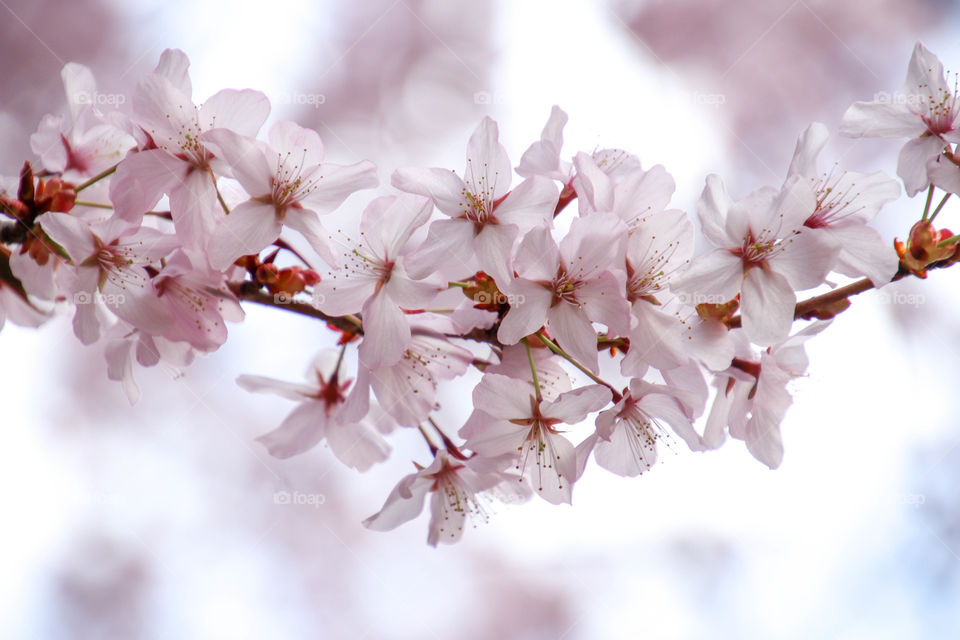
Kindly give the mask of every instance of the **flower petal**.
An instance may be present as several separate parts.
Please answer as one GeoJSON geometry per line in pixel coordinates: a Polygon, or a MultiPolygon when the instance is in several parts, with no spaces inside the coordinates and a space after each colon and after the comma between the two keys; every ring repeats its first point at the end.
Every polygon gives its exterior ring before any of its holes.
{"type": "Polygon", "coordinates": [[[509,295],[513,297],[509,309],[498,330],[498,338],[501,343],[507,345],[517,344],[522,338],[535,332],[543,326],[553,295],[545,288],[539,284],[527,280],[517,279],[512,282],[509,288],[509,295]]]}
{"type": "Polygon", "coordinates": [[[497,123],[487,116],[483,118],[469,140],[467,146],[467,162],[463,180],[472,194],[485,200],[494,201],[500,199],[509,191],[512,179],[512,167],[505,147],[500,143],[497,123]]]}
{"type": "Polygon", "coordinates": [[[539,175],[525,180],[515,187],[494,210],[494,215],[501,225],[515,225],[524,233],[536,227],[550,225],[557,205],[559,194],[555,182],[539,175]]]}
{"type": "Polygon", "coordinates": [[[385,461],[389,456],[391,448],[387,441],[375,429],[365,422],[343,422],[335,419],[326,426],[326,442],[336,457],[344,464],[361,472],[367,471],[373,464],[385,461]]]}
{"type": "Polygon", "coordinates": [[[160,149],[153,149],[128,154],[120,163],[110,183],[109,194],[116,216],[134,222],[140,222],[144,213],[152,209],[164,194],[169,192],[185,178],[189,167],[187,163],[160,149]]]}
{"type": "Polygon", "coordinates": [[[873,102],[856,102],[844,113],[839,131],[841,135],[849,137],[883,137],[887,138],[914,137],[923,134],[928,128],[919,116],[913,113],[904,104],[893,104],[873,102]]]}
{"type": "Polygon", "coordinates": [[[797,142],[793,157],[788,172],[788,177],[796,175],[812,178],[817,176],[817,157],[827,142],[829,135],[827,128],[823,123],[814,122],[801,134],[797,142]]]}
{"type": "Polygon", "coordinates": [[[404,523],[417,517],[422,511],[426,496],[433,484],[433,480],[416,474],[412,474],[405,477],[389,495],[380,511],[363,521],[364,526],[375,531],[389,531],[404,523]]]}
{"type": "Polygon", "coordinates": [[[239,134],[231,130],[219,128],[201,134],[201,140],[210,145],[217,155],[229,165],[232,173],[251,197],[259,197],[271,195],[274,172],[268,163],[264,152],[254,139],[239,134]]]}
{"type": "Polygon", "coordinates": [[[744,279],[741,297],[741,306],[743,321],[743,329],[752,342],[763,347],[771,346],[784,340],[788,335],[793,322],[796,302],[794,291],[787,280],[778,273],[762,268],[751,268],[744,279]]]}
{"type": "Polygon", "coordinates": [[[584,420],[588,414],[598,411],[610,403],[612,396],[611,391],[604,386],[596,384],[582,387],[563,393],[554,401],[544,400],[541,405],[541,412],[546,417],[561,420],[567,424],[574,425],[584,420]]]}
{"type": "Polygon", "coordinates": [[[338,264],[338,259],[334,251],[327,231],[323,226],[316,212],[303,208],[295,208],[287,210],[284,222],[287,227],[299,232],[322,259],[329,265],[335,268],[338,264]]]}
{"type": "Polygon", "coordinates": [[[393,300],[382,289],[367,300],[363,307],[363,320],[364,338],[359,348],[360,360],[363,366],[372,369],[395,364],[409,345],[411,338],[411,331],[405,315],[393,300]]]}
{"type": "Polygon", "coordinates": [[[325,434],[327,423],[327,418],[324,405],[319,402],[305,402],[294,409],[281,424],[278,428],[258,438],[272,456],[283,459],[305,452],[320,442],[325,434]]]}
{"type": "Polygon", "coordinates": [[[239,90],[235,89],[223,89],[206,100],[199,108],[199,121],[201,129],[225,128],[244,136],[255,137],[270,113],[270,102],[266,95],[261,92],[250,89],[239,90]]]}
{"type": "Polygon", "coordinates": [[[912,197],[929,186],[930,180],[927,171],[928,162],[937,157],[945,147],[945,142],[937,136],[924,136],[907,141],[900,153],[898,159],[897,173],[904,183],[906,194],[912,197]]]}
{"type": "Polygon", "coordinates": [[[803,231],[782,241],[783,249],[768,261],[769,267],[785,278],[795,290],[803,290],[812,288],[821,284],[835,264],[840,248],[838,243],[830,234],[818,233],[814,230],[804,229],[803,231]]]}
{"type": "Polygon", "coordinates": [[[451,217],[460,217],[464,212],[467,205],[466,200],[467,186],[453,171],[445,169],[402,168],[394,171],[391,178],[391,184],[399,190],[428,197],[432,199],[440,211],[451,217]]]}
{"type": "Polygon", "coordinates": [[[550,329],[560,347],[586,367],[595,373],[598,369],[598,360],[597,337],[595,329],[585,313],[576,306],[564,300],[549,309],[547,316],[550,329]]]}
{"type": "Polygon", "coordinates": [[[313,210],[320,214],[327,214],[334,210],[342,204],[346,198],[357,191],[376,187],[379,183],[376,166],[371,162],[364,160],[351,165],[342,166],[333,164],[325,164],[320,166],[321,174],[314,184],[311,191],[301,199],[301,204],[305,207],[313,210]]]}
{"type": "Polygon", "coordinates": [[[288,158],[295,161],[299,167],[309,167],[322,164],[325,158],[324,146],[319,135],[315,130],[303,127],[295,122],[286,120],[276,122],[271,126],[268,137],[270,147],[282,158],[288,158]]]}
{"type": "Polygon", "coordinates": [[[281,233],[282,227],[278,220],[274,206],[250,200],[240,204],[220,222],[209,242],[207,249],[211,266],[215,269],[223,271],[240,256],[258,253],[277,239],[281,233]]]}

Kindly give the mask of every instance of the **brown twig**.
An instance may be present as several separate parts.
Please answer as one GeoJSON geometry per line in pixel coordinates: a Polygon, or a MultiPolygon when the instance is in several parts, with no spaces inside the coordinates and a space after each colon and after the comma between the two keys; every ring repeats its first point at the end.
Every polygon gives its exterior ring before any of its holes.
{"type": "Polygon", "coordinates": [[[262,290],[254,283],[248,281],[228,283],[229,288],[239,299],[276,308],[306,316],[322,320],[342,331],[350,333],[362,333],[362,323],[356,316],[329,316],[310,304],[292,300],[288,293],[275,296],[262,290]]]}

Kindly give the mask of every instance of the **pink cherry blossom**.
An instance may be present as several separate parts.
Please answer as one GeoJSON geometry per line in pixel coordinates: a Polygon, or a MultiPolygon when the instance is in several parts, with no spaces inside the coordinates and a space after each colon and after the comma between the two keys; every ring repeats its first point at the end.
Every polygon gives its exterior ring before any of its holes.
{"type": "Polygon", "coordinates": [[[540,140],[535,142],[524,152],[516,169],[517,174],[525,178],[540,176],[546,177],[567,184],[573,176],[573,167],[571,163],[561,159],[561,151],[563,144],[563,129],[569,119],[567,115],[560,107],[553,105],[549,118],[542,131],[540,140]]]}
{"type": "Polygon", "coordinates": [[[190,248],[203,249],[223,213],[218,205],[216,183],[212,167],[215,157],[200,136],[213,128],[227,128],[241,135],[255,136],[270,112],[269,100],[260,91],[223,89],[197,108],[193,102],[187,68],[189,64],[183,51],[165,50],[155,71],[142,79],[133,95],[133,120],[148,142],[141,150],[129,154],[120,164],[110,184],[110,197],[117,215],[132,222],[139,222],[145,212],[153,208],[164,194],[169,196],[171,214],[179,237],[190,248]]]}
{"type": "Polygon", "coordinates": [[[162,362],[175,377],[182,375],[182,370],[193,361],[196,352],[187,342],[172,342],[161,337],[148,334],[121,321],[109,328],[105,336],[104,354],[108,367],[108,379],[120,382],[131,405],[136,404],[142,395],[134,377],[134,363],[144,367],[154,367],[162,362]]]}
{"type": "MultiPolygon", "coordinates": [[[[590,169],[595,169],[600,175],[594,175],[586,182],[581,182],[575,179],[582,176],[579,168],[575,168],[574,163],[562,159],[561,152],[563,144],[563,129],[568,120],[567,114],[555,104],[539,140],[531,144],[524,153],[516,170],[519,175],[526,178],[537,176],[545,177],[562,182],[564,186],[561,198],[571,198],[585,195],[590,199],[590,190],[597,181],[618,182],[626,175],[640,169],[640,163],[637,157],[620,149],[601,149],[589,154],[583,154],[593,160],[590,169]]],[[[586,206],[593,207],[590,211],[598,210],[591,202],[586,206]]]]}
{"type": "Polygon", "coordinates": [[[735,359],[731,368],[716,376],[714,384],[717,388],[717,394],[704,429],[703,442],[709,448],[717,448],[723,443],[727,430],[732,437],[745,441],[748,449],[755,458],[772,469],[780,465],[783,455],[783,448],[780,425],[792,400],[786,386],[792,379],[805,374],[808,364],[804,343],[829,325],[830,321],[819,321],[811,324],[781,343],[760,353],[759,358],[745,345],[741,345],[741,358],[735,359]]]}
{"type": "Polygon", "coordinates": [[[414,325],[410,342],[396,363],[367,370],[364,364],[360,363],[361,374],[356,385],[366,384],[373,390],[381,407],[401,426],[416,427],[437,407],[437,393],[440,380],[452,379],[463,374],[473,360],[473,353],[453,344],[442,335],[414,325]]]}
{"type": "Polygon", "coordinates": [[[227,288],[224,274],[209,267],[204,256],[178,249],[166,261],[163,267],[151,281],[157,296],[169,310],[169,321],[161,335],[168,340],[188,342],[195,349],[205,352],[214,351],[226,341],[227,335],[226,321],[239,322],[243,320],[244,313],[232,292],[227,288]]]}
{"type": "Polygon", "coordinates": [[[283,421],[277,429],[259,438],[273,457],[285,458],[305,452],[324,439],[340,462],[364,472],[375,463],[387,459],[390,447],[374,427],[364,420],[370,404],[366,385],[359,383],[348,393],[352,380],[343,380],[342,361],[334,351],[325,351],[318,355],[307,372],[308,384],[295,384],[260,376],[241,375],[236,382],[243,388],[252,392],[270,393],[302,403],[283,421]]]}
{"type": "Polygon", "coordinates": [[[404,194],[374,199],[363,212],[360,225],[361,244],[344,254],[345,262],[343,269],[333,272],[313,290],[320,309],[329,314],[340,316],[362,311],[364,338],[360,348],[360,358],[365,367],[372,368],[395,364],[409,345],[411,338],[410,327],[401,307],[412,309],[424,308],[447,283],[439,279],[415,280],[408,276],[405,267],[405,247],[411,235],[430,218],[433,203],[426,198],[404,194]]]}
{"type": "MultiPolygon", "coordinates": [[[[647,170],[642,169],[638,159],[627,154],[622,158],[614,153],[590,155],[582,152],[575,155],[574,162],[577,172],[573,184],[577,191],[580,215],[588,215],[597,211],[616,213],[632,230],[658,214],[666,211],[675,188],[674,180],[662,165],[656,165],[647,170]]],[[[671,215],[685,215],[679,210],[669,210],[671,215]]]]}
{"type": "Polygon", "coordinates": [[[828,134],[826,127],[820,123],[814,123],[800,136],[787,177],[799,176],[809,181],[816,195],[816,208],[803,224],[808,230],[829,236],[841,249],[834,270],[852,277],[867,276],[877,287],[888,283],[897,271],[899,260],[891,245],[883,240],[878,231],[866,226],[886,203],[896,200],[900,195],[900,185],[881,171],[870,174],[834,170],[827,174],[818,174],[816,160],[827,140],[828,134]]]}
{"type": "Polygon", "coordinates": [[[632,229],[627,242],[626,257],[626,298],[630,302],[633,319],[630,335],[630,348],[622,364],[624,375],[639,376],[643,374],[648,364],[663,369],[678,366],[688,360],[685,343],[691,330],[680,311],[668,313],[663,310],[663,303],[671,296],[667,288],[672,278],[689,260],[693,253],[694,232],[692,223],[683,212],[671,210],[657,212],[638,219],[638,224],[632,229]]]}
{"type": "Polygon", "coordinates": [[[528,387],[509,377],[497,374],[486,374],[473,392],[474,406],[487,418],[480,428],[475,429],[465,446],[481,456],[490,458],[513,453],[516,467],[541,497],[554,504],[572,501],[572,484],[577,476],[576,452],[573,445],[561,435],[558,424],[577,424],[589,414],[600,409],[610,402],[612,393],[606,387],[599,385],[586,386],[561,394],[554,400],[537,400],[528,387]]]}
{"type": "Polygon", "coordinates": [[[107,308],[114,314],[139,329],[155,335],[162,334],[168,325],[171,313],[154,293],[146,267],[154,264],[178,247],[177,238],[149,228],[138,228],[119,218],[92,224],[69,214],[50,212],[38,218],[38,223],[47,235],[65,249],[72,262],[72,269],[59,269],[63,288],[71,295],[76,307],[73,326],[76,335],[85,344],[91,344],[99,338],[103,321],[102,308],[107,308]]]}
{"type": "Polygon", "coordinates": [[[66,63],[61,72],[70,116],[69,123],[61,116],[48,115],[44,117],[38,129],[30,138],[31,150],[40,157],[43,167],[48,171],[61,174],[64,179],[73,182],[78,182],[97,174],[120,161],[125,153],[135,144],[134,139],[121,129],[108,122],[99,111],[95,98],[99,96],[93,74],[88,67],[75,63],[66,63]]]}
{"type": "Polygon", "coordinates": [[[422,511],[427,494],[431,495],[428,544],[435,546],[439,543],[455,544],[462,536],[467,520],[489,520],[488,505],[495,498],[515,503],[526,499],[530,494],[517,481],[517,476],[497,470],[483,458],[461,459],[439,450],[431,465],[403,478],[388,496],[381,510],[362,523],[373,531],[388,531],[417,517],[422,511]]]}
{"type": "Polygon", "coordinates": [[[288,121],[279,121],[270,128],[268,145],[259,144],[254,140],[224,128],[213,130],[202,135],[200,140],[214,147],[231,168],[233,174],[251,197],[235,207],[219,224],[207,247],[212,266],[222,270],[242,255],[258,253],[278,238],[284,226],[294,229],[303,235],[314,249],[328,264],[337,265],[337,260],[317,215],[333,212],[351,193],[377,186],[376,167],[366,160],[344,167],[326,162],[322,141],[316,132],[288,121]]]}
{"type": "Polygon", "coordinates": [[[727,302],[739,293],[744,329],[751,340],[760,346],[770,346],[785,339],[792,325],[796,298],[794,290],[810,289],[821,284],[836,261],[840,247],[825,235],[805,232],[804,223],[817,208],[816,195],[808,183],[795,175],[780,191],[764,187],[738,203],[731,200],[718,176],[710,175],[700,200],[698,213],[704,235],[717,249],[696,258],[687,270],[671,282],[672,288],[688,296],[691,304],[727,302]]]}
{"type": "Polygon", "coordinates": [[[517,268],[520,275],[504,289],[512,298],[511,306],[498,331],[498,339],[505,344],[514,344],[537,330],[546,323],[561,347],[586,366],[595,371],[598,365],[596,334],[591,321],[605,323],[613,335],[625,335],[629,329],[629,306],[623,294],[625,277],[623,270],[627,230],[626,225],[613,214],[596,214],[574,220],[568,235],[557,246],[547,228],[535,229],[528,234],[518,249],[517,268]]]}
{"type": "Polygon", "coordinates": [[[657,459],[657,443],[663,441],[669,442],[669,435],[661,424],[661,420],[670,425],[692,450],[703,450],[702,441],[669,387],[651,384],[639,379],[633,379],[627,392],[615,406],[600,413],[596,421],[596,432],[576,447],[580,476],[591,452],[600,466],[618,475],[630,477],[637,476],[650,469],[657,459]]]}
{"type": "MultiPolygon", "coordinates": [[[[531,353],[537,372],[538,382],[542,397],[548,400],[555,400],[559,395],[572,389],[570,376],[561,364],[561,359],[546,348],[531,349],[531,353]]],[[[483,371],[488,374],[500,374],[511,378],[519,385],[525,385],[531,395],[536,393],[528,354],[525,345],[518,344],[506,347],[502,350],[500,362],[486,367],[483,371]]],[[[489,421],[489,416],[479,409],[475,407],[473,412],[458,432],[460,438],[469,439],[489,421]]]]}
{"type": "Polygon", "coordinates": [[[400,190],[430,197],[440,211],[451,219],[433,221],[420,252],[410,261],[410,272],[419,277],[438,271],[447,279],[458,279],[483,269],[501,286],[513,276],[512,257],[515,242],[530,229],[550,223],[559,195],[555,184],[547,178],[536,176],[523,181],[511,191],[512,169],[506,150],[499,141],[498,126],[487,116],[481,122],[468,142],[466,167],[462,179],[453,172],[445,169],[402,168],[394,172],[391,184],[400,190]]]}
{"type": "Polygon", "coordinates": [[[868,137],[911,138],[900,152],[897,172],[904,182],[908,196],[912,196],[929,186],[928,162],[938,156],[947,144],[960,142],[958,123],[960,109],[955,92],[947,82],[941,61],[921,43],[917,41],[909,64],[907,76],[900,94],[871,102],[858,102],[851,106],[844,115],[840,128],[840,134],[852,137],[868,137]]]}

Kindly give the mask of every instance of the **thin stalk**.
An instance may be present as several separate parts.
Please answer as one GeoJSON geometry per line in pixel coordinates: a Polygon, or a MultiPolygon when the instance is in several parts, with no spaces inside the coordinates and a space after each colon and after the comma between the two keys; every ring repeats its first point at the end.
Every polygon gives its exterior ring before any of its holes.
{"type": "Polygon", "coordinates": [[[525,336],[522,340],[525,347],[532,375],[532,378],[535,389],[536,399],[538,403],[542,401],[542,394],[537,371],[534,361],[529,343],[525,336]]]}
{"type": "Polygon", "coordinates": [[[622,397],[621,395],[612,385],[600,378],[549,339],[545,337],[542,333],[537,333],[538,338],[552,351],[556,354],[565,359],[596,383],[604,386],[612,391],[614,402],[618,402],[622,397]]]}
{"type": "Polygon", "coordinates": [[[116,172],[119,163],[98,174],[76,187],[75,192],[78,193],[116,172]]]}

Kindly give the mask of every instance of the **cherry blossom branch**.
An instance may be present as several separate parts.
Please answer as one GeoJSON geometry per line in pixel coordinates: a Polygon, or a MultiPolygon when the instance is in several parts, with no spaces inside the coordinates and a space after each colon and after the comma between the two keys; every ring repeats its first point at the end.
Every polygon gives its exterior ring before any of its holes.
{"type": "MultiPolygon", "coordinates": [[[[0,316],[38,327],[52,312],[31,305],[30,299],[74,301],[74,332],[86,344],[107,337],[110,378],[121,380],[132,403],[139,397],[131,366],[146,343],[158,337],[198,353],[212,352],[227,341],[226,320],[240,320],[239,302],[251,302],[320,320],[340,336],[333,373],[328,350],[314,361],[306,392],[291,395],[289,383],[245,374],[237,382],[248,391],[273,391],[304,403],[295,411],[304,428],[293,434],[287,421],[261,440],[277,458],[303,452],[324,439],[338,459],[362,471],[388,458],[390,450],[376,425],[385,415],[356,416],[354,398],[394,408],[388,419],[402,427],[417,427],[434,460],[404,479],[366,526],[385,531],[412,517],[433,491],[430,544],[458,540],[467,516],[478,511],[480,486],[491,496],[526,497],[528,480],[549,503],[571,502],[571,488],[588,457],[615,474],[636,476],[654,464],[663,418],[696,451],[717,435],[746,440],[750,454],[773,469],[781,463],[785,381],[805,373],[806,362],[795,350],[827,325],[815,322],[790,336],[794,320],[829,319],[851,307],[853,295],[960,261],[960,237],[932,225],[960,183],[960,145],[950,146],[960,108],[930,89],[945,85],[934,56],[918,43],[909,73],[918,77],[916,103],[939,105],[934,120],[898,103],[898,117],[915,121],[925,159],[901,177],[909,195],[927,191],[921,215],[904,240],[893,241],[898,261],[867,223],[903,190],[888,176],[861,178],[846,172],[818,175],[815,161],[829,130],[815,122],[801,135],[786,181],[775,199],[750,197],[735,206],[718,175],[707,176],[698,211],[716,250],[692,260],[695,229],[685,213],[665,208],[676,186],[662,167],[644,171],[635,155],[612,149],[576,153],[573,165],[560,155],[566,114],[555,106],[542,136],[513,167],[493,119],[484,117],[467,144],[467,173],[402,166],[389,180],[403,194],[374,198],[360,214],[360,236],[339,279],[322,279],[304,255],[279,236],[298,231],[323,263],[335,260],[311,201],[337,209],[348,195],[378,186],[377,168],[364,159],[328,181],[319,134],[287,120],[274,123],[265,143],[256,140],[271,105],[261,92],[222,93],[208,103],[245,112],[240,130],[213,125],[214,114],[171,131],[170,99],[190,113],[197,109],[188,96],[169,94],[170,82],[150,82],[128,117],[144,131],[166,130],[170,148],[139,144],[133,150],[155,153],[111,167],[75,186],[85,162],[36,173],[24,162],[16,195],[0,192],[0,294],[0,316]],[[471,398],[499,415],[475,411],[465,429],[448,436],[434,418],[440,383],[467,374],[471,365],[483,372],[471,398]],[[820,285],[850,257],[862,263],[856,274],[872,276],[798,302],[790,271],[806,271],[797,284],[820,285]],[[702,437],[694,424],[705,412],[708,391],[663,386],[676,362],[689,362],[692,372],[718,389],[702,437]],[[228,192],[237,211],[251,206],[251,215],[232,215],[208,159],[214,153],[233,169],[247,198],[228,192]],[[724,322],[731,331],[705,332],[687,347],[691,301],[719,299],[726,303],[696,305],[705,320],[724,322]],[[153,183],[148,178],[158,167],[201,175],[203,189],[153,183]],[[96,209],[139,211],[166,196],[174,210],[145,212],[172,221],[156,225],[96,209]],[[592,436],[575,445],[550,424],[577,424],[599,411],[592,436]],[[590,196],[560,242],[553,221],[578,197],[577,188],[590,196]],[[540,412],[548,372],[566,386],[547,421],[540,412]],[[358,378],[367,373],[390,384],[358,386],[340,378],[345,357],[354,358],[358,378]],[[557,260],[542,281],[520,255],[557,260]],[[473,276],[447,270],[446,255],[476,262],[473,276]],[[102,180],[113,195],[77,201],[77,193],[102,180]],[[666,313],[652,291],[676,292],[679,311],[666,313]],[[640,347],[651,339],[660,339],[669,353],[657,359],[640,347]],[[441,293],[455,289],[472,302],[450,308],[441,293]],[[612,384],[599,377],[601,358],[606,365],[621,364],[612,384]],[[117,317],[117,329],[102,324],[93,301],[117,317]],[[425,268],[407,272],[403,260],[415,254],[425,268]],[[333,429],[351,429],[358,440],[333,437],[333,429]],[[437,208],[457,221],[431,220],[437,208]],[[585,313],[595,299],[603,317],[585,313]],[[211,178],[221,215],[202,173],[211,178]],[[526,181],[511,191],[514,171],[526,181]],[[349,348],[362,338],[363,357],[349,348]],[[611,335],[597,334],[595,323],[606,325],[611,335]],[[824,235],[833,226],[840,246],[824,235]],[[282,250],[294,257],[275,263],[282,250]],[[947,193],[935,204],[936,188],[947,193]]],[[[850,136],[888,136],[889,105],[856,106],[841,128],[850,136]]],[[[59,133],[69,154],[90,131],[87,120],[109,124],[95,111],[59,133]]],[[[184,52],[166,50],[154,74],[161,78],[189,66],[184,52]]],[[[132,149],[126,137],[115,150],[120,158],[132,149]]],[[[46,118],[37,134],[53,133],[46,118]]]]}
{"type": "Polygon", "coordinates": [[[21,221],[15,221],[11,223],[0,225],[0,243],[7,244],[22,244],[30,231],[21,221]]]}
{"type": "Polygon", "coordinates": [[[362,333],[362,321],[355,316],[329,316],[310,304],[291,300],[278,301],[275,296],[263,291],[256,283],[247,281],[228,283],[230,290],[240,299],[322,320],[342,331],[353,333],[362,333]]]}

